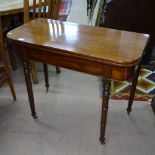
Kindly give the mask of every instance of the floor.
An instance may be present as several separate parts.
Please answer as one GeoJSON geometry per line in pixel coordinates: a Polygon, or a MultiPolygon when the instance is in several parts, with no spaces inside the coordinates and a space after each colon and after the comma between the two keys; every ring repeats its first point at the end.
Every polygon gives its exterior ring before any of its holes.
{"type": "MultiPolygon", "coordinates": [[[[37,63],[38,70],[39,84],[33,86],[36,105],[36,110],[39,118],[35,120],[31,117],[24,79],[21,66],[17,71],[13,72],[13,77],[18,100],[14,103],[12,99],[8,85],[0,89],[0,155],[155,155],[155,117],[150,106],[150,102],[142,102],[134,101],[133,110],[129,117],[126,113],[127,101],[110,100],[106,136],[107,145],[101,145],[98,139],[99,138],[100,120],[101,98],[100,79],[97,77],[68,70],[62,68],[62,71],[60,75],[56,75],[55,68],[50,65],[49,77],[50,75],[50,89],[48,93],[45,92],[44,79],[41,65],[37,63]]],[[[80,0],[73,0],[71,12],[68,21],[78,22],[84,24],[88,24],[88,19],[86,15],[86,1],[80,0]]]]}

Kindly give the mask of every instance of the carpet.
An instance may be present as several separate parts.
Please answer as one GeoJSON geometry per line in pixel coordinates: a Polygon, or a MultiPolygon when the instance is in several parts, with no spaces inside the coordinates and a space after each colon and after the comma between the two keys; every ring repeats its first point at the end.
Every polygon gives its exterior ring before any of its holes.
{"type": "MultiPolygon", "coordinates": [[[[152,97],[155,96],[155,69],[147,69],[144,68],[140,70],[140,75],[138,79],[138,83],[136,89],[135,97],[134,100],[143,101],[151,101],[152,97]]],[[[128,100],[130,92],[131,84],[131,83],[124,81],[126,82],[122,82],[114,81],[112,84],[111,93],[111,99],[120,100],[128,100]]]]}

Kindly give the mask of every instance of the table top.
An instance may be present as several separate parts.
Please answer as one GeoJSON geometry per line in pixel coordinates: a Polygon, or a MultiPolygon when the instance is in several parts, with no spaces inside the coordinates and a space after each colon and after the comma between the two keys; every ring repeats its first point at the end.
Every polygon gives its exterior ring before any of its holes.
{"type": "Polygon", "coordinates": [[[25,46],[28,45],[39,46],[52,49],[59,49],[59,52],[86,57],[92,58],[93,59],[97,59],[97,61],[102,61],[113,64],[118,65],[123,65],[128,66],[135,64],[140,58],[149,36],[145,34],[141,34],[132,32],[123,31],[111,29],[96,27],[91,26],[81,25],[75,23],[65,22],[47,19],[36,19],[8,33],[7,37],[12,40],[16,42],[20,42],[25,44],[25,46]]]}

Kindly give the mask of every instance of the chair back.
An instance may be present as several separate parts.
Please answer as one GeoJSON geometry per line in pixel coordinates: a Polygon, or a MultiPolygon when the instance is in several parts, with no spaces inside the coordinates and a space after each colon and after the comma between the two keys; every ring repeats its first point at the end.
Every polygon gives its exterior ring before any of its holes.
{"type": "Polygon", "coordinates": [[[28,22],[29,21],[31,20],[29,19],[39,18],[43,18],[58,19],[59,17],[59,12],[61,1],[62,0],[26,0],[22,1],[24,2],[24,23],[28,22]],[[30,18],[30,14],[32,15],[30,18]]]}

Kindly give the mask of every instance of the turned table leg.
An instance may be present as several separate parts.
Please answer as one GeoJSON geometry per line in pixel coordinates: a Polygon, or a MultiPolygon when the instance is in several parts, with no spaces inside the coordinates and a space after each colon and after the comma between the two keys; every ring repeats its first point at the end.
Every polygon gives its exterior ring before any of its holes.
{"type": "Polygon", "coordinates": [[[106,143],[105,140],[105,135],[106,123],[107,119],[108,105],[109,98],[110,92],[111,81],[109,80],[103,80],[103,95],[102,104],[101,119],[100,135],[99,141],[100,139],[101,144],[105,144],[106,143]]]}
{"type": "Polygon", "coordinates": [[[38,117],[37,116],[35,110],[35,106],[33,94],[32,85],[30,74],[30,64],[28,60],[26,59],[23,60],[22,58],[23,65],[25,78],[27,89],[29,101],[30,102],[31,114],[34,119],[38,117]]]}

